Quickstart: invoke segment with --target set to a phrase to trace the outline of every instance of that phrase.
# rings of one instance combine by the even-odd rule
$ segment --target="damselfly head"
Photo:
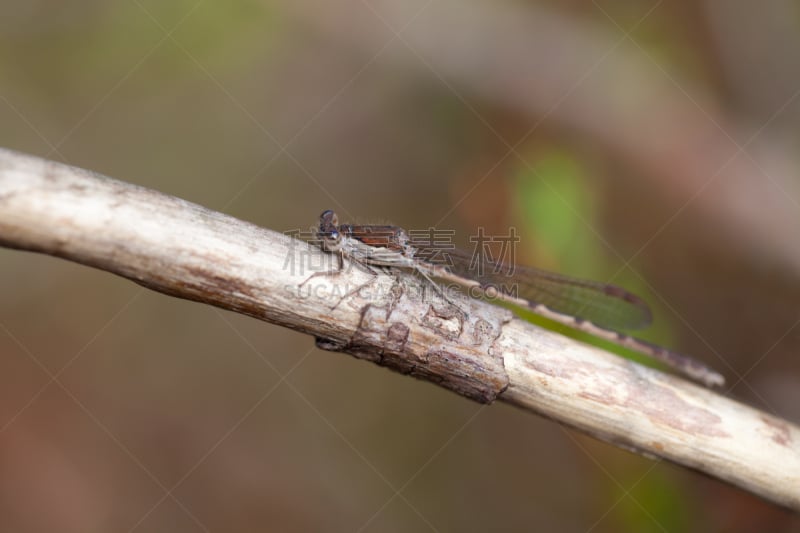
[[[320,221],[319,225],[318,236],[321,240],[323,249],[327,251],[338,251],[342,245],[342,236],[338,229],[338,218],[335,212],[331,210],[325,210],[320,216]]]
[[[333,210],[326,210],[321,213],[320,218],[320,230],[324,227],[334,227],[338,226],[338,217]]]

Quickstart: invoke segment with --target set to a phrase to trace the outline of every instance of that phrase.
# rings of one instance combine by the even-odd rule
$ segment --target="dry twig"
[[[173,197],[65,165],[0,149],[0,245],[53,255],[112,272],[160,292],[229,309],[315,336],[320,347],[348,353],[437,384],[484,403],[499,399],[573,427],[613,444],[694,468],[787,507],[800,511],[800,427],[678,378],[642,366],[514,318],[508,311],[476,300],[458,301],[461,313],[446,312],[413,296],[420,287],[411,275],[375,275],[352,268],[337,275],[311,276],[333,266],[313,246]]]

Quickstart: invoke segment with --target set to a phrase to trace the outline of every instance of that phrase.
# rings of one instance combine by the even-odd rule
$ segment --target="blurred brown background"
[[[389,221],[412,228],[449,227],[465,238],[479,226],[502,232],[515,225],[522,238],[517,260],[548,269],[622,284],[652,302],[658,322],[644,337],[695,355],[729,376],[728,394],[779,416],[800,422],[800,173],[798,143],[800,108],[800,3],[787,1],[572,2],[413,0],[158,2],[151,0],[64,2],[43,0],[0,5],[0,145],[65,162],[178,196],[276,230],[307,228],[326,207],[358,221]],[[245,317],[156,294],[109,274],[43,256],[0,249],[0,531],[594,531],[798,531],[800,519],[724,484],[662,462],[646,460],[501,404],[485,408],[437,388],[343,356],[316,350],[311,338]]]

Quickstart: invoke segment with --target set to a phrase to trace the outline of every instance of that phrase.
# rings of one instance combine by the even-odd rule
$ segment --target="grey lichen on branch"
[[[720,394],[543,329],[512,316],[509,311],[478,300],[458,298],[451,303],[418,297],[425,285],[406,272],[372,272],[346,266],[340,273],[333,257],[304,242],[167,195],[54,162],[0,149],[0,245],[53,255],[112,272],[160,292],[229,309],[314,336],[319,347],[344,352],[438,384],[481,403],[499,399],[543,415],[617,445],[688,466],[727,481],[781,505],[800,510],[800,430],[796,425],[725,398]]]

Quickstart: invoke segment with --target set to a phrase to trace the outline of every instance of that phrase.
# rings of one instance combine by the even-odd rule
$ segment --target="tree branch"
[[[0,245],[57,256],[121,275],[154,290],[232,310],[316,336],[318,347],[347,353],[435,383],[480,402],[499,399],[540,414],[614,444],[694,468],[787,507],[800,511],[800,427],[670,375],[661,373],[514,318],[508,310],[467,298],[456,300],[460,311],[444,310],[418,297],[424,286],[410,274],[377,274],[350,267],[336,274],[316,274],[337,269],[332,257],[301,241],[170,196],[54,162],[0,149]]]

